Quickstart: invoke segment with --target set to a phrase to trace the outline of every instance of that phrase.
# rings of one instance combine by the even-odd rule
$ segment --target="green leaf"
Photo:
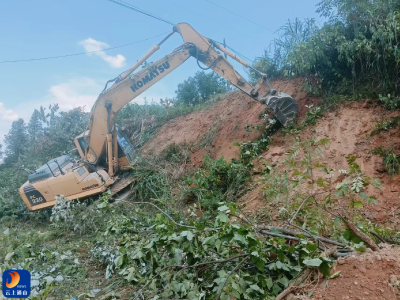
[[[5,261],[8,261],[13,257],[14,253],[15,252],[11,252],[7,254],[5,258]]]
[[[288,286],[289,282],[288,278],[285,276],[282,277],[282,278],[277,281],[286,287]]]
[[[353,203],[353,207],[356,208],[363,208],[363,202],[361,201],[354,201]]]
[[[182,233],[181,231],[181,236],[186,236],[186,238],[190,241],[192,241],[194,236],[192,232],[190,231],[183,231]]]
[[[311,297],[314,293],[316,291],[313,290],[308,293],[308,297]]]
[[[277,265],[275,266],[279,269],[282,269],[286,271],[290,271],[288,267],[286,266],[287,265],[278,260],[275,265]]]
[[[228,214],[222,213],[218,215],[217,218],[220,222],[225,223],[229,222],[229,219],[227,215]]]
[[[264,294],[264,290],[262,290],[262,289],[257,286],[259,285],[254,284],[249,286],[251,287],[250,288],[255,291],[260,292],[258,293]]]
[[[330,276],[330,279],[332,279],[336,278],[340,275],[341,271],[338,271],[336,272]]]
[[[321,259],[317,258],[313,259],[307,259],[303,261],[304,264],[308,266],[319,267],[321,265],[322,261]]]
[[[128,282],[129,282],[133,281],[138,282],[138,280],[139,279],[135,278],[134,273],[133,271],[131,272],[125,277]]]
[[[265,281],[268,289],[270,290],[272,288],[273,284],[272,278],[270,277],[268,277]]]
[[[273,294],[276,295],[282,290],[280,286],[275,283],[273,286]]]
[[[114,264],[118,267],[122,266],[123,262],[123,255],[119,256],[115,259]]]
[[[230,300],[230,296],[228,295],[227,295],[224,291],[221,295],[220,299],[223,300]]]
[[[244,239],[242,235],[235,233],[234,236],[233,240],[234,240],[244,245],[247,245],[247,241]]]
[[[324,276],[325,278],[329,278],[330,274],[330,268],[329,264],[325,261],[320,264],[319,269]]]
[[[221,246],[222,244],[221,240],[217,239],[219,240],[216,240],[214,244],[218,252],[221,250]]]
[[[218,211],[221,211],[225,212],[230,208],[225,205],[222,206],[218,207]]]
[[[101,202],[96,206],[99,208],[105,208],[109,206],[109,203],[107,201],[103,201]]]
[[[259,253],[257,251],[253,251],[252,253],[251,251],[251,256],[259,257]]]
[[[211,245],[215,243],[215,238],[216,240],[215,236],[209,236],[211,237],[207,237],[204,239],[202,244],[205,245]]]
[[[264,271],[265,265],[265,263],[263,259],[257,258],[256,257],[254,264],[255,262],[255,266],[261,271]]]

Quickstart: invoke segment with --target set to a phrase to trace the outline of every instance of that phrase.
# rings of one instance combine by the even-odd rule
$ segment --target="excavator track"
[[[125,178],[121,178],[116,181],[111,188],[111,195],[113,196],[120,192],[126,188],[130,185],[135,181],[135,179],[131,177],[127,177]]]

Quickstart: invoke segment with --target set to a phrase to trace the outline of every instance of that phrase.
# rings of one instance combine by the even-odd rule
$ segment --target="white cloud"
[[[56,85],[50,87],[47,94],[44,98],[26,102],[23,104],[13,107],[13,110],[5,108],[4,104],[0,102],[0,144],[4,143],[4,137],[9,131],[13,121],[19,118],[23,118],[26,124],[28,123],[32,114],[35,109],[39,109],[41,105],[48,110],[49,105],[58,104],[60,109],[58,111],[67,111],[77,107],[84,107],[85,112],[90,112],[92,107],[103,87],[99,82],[90,78],[84,77],[83,78],[70,80],[64,83]]]
[[[41,105],[45,106],[57,103],[59,106],[61,111],[66,111],[78,107],[84,107],[85,111],[89,112],[97,98],[101,90],[101,85],[93,79],[89,78],[83,78],[79,80],[74,79],[64,83],[52,86],[49,90],[49,94],[44,102],[36,105]]]
[[[0,102],[0,120],[10,121],[14,121],[14,120],[18,119],[18,114],[16,114],[13,110],[5,108],[3,103]]]
[[[13,121],[17,120],[19,116],[19,115],[12,110],[10,109],[6,109],[3,103],[0,102],[0,144],[3,144],[3,139],[5,134],[6,135],[11,127]]]
[[[88,53],[88,55],[96,55],[100,57],[105,61],[112,67],[116,68],[120,68],[124,66],[125,64],[126,58],[118,53],[116,56],[112,56],[108,55],[103,51],[100,50],[102,50],[109,47],[109,45],[103,42],[98,41],[91,38],[88,38],[78,43],[84,47],[85,51],[89,52],[98,51],[93,53]]]

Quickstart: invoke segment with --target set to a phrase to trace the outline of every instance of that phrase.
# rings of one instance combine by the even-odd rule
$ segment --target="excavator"
[[[20,188],[19,193],[30,212],[50,207],[56,204],[56,197],[62,195],[71,200],[84,198],[105,192],[109,187],[115,194],[134,182],[133,179],[123,175],[123,171],[129,170],[134,162],[135,150],[123,131],[115,122],[116,115],[123,107],[161,79],[173,71],[190,57],[194,57],[202,70],[210,69],[223,77],[237,88],[254,99],[266,105],[268,109],[283,126],[287,126],[295,121],[298,111],[298,103],[290,96],[282,92],[278,92],[271,87],[266,75],[255,69],[248,63],[219,43],[200,34],[187,23],[179,23],[174,26],[172,31],[159,43],[153,46],[134,66],[108,82],[91,109],[91,115],[87,130],[75,138],[74,142],[80,157],[76,159],[70,155],[65,155],[52,159],[32,173],[28,174],[28,179]],[[169,54],[135,72],[141,66],[175,33],[180,34],[184,43]],[[260,75],[260,80],[254,87],[241,76],[227,60],[227,56]],[[266,83],[270,89],[265,95],[261,95],[260,90]],[[113,84],[108,88],[109,82]]]

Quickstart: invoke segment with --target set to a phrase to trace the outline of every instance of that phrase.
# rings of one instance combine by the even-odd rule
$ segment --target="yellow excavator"
[[[295,121],[298,111],[298,104],[290,95],[272,89],[267,80],[267,76],[257,70],[217,42],[201,35],[186,23],[179,23],[173,27],[173,31],[158,44],[157,44],[132,67],[115,78],[108,81],[104,89],[96,101],[91,111],[91,117],[88,130],[78,136],[74,140],[80,159],[76,159],[69,155],[65,155],[52,159],[28,176],[28,180],[21,187],[19,191],[22,198],[28,209],[32,211],[54,206],[56,202],[56,196],[63,195],[71,200],[83,198],[105,192],[110,186],[113,193],[117,193],[127,186],[132,183],[132,178],[121,176],[122,171],[129,170],[135,155],[132,145],[115,122],[115,117],[119,110],[146,90],[186,61],[190,57],[194,57],[199,67],[203,69],[211,69],[242,91],[256,100],[266,105],[272,114],[285,126]],[[170,54],[134,73],[151,55],[155,53],[166,40],[171,37],[174,33],[178,33],[182,36],[184,44],[177,48]],[[261,79],[254,87],[242,77],[226,59],[225,54],[246,67],[260,74]],[[269,87],[269,91],[264,95],[260,95],[260,90],[266,83]],[[108,84],[113,82],[112,86],[107,88]]]

